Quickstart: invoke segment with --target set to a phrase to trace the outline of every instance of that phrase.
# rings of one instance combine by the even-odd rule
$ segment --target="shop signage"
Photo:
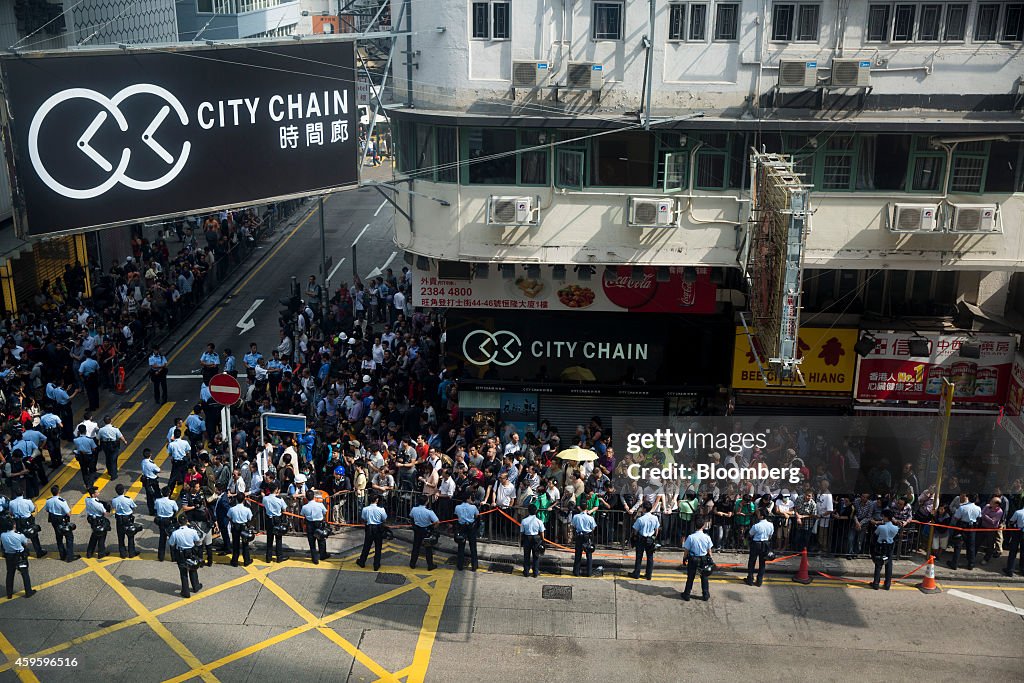
[[[1016,353],[1011,368],[1011,374],[1002,423],[1004,427],[1019,446],[1024,448],[1024,406],[1024,355]]]
[[[750,346],[750,342],[743,327],[737,326],[734,351],[732,385],[734,389],[751,390],[781,390],[786,392],[811,393],[842,393],[850,396],[852,390],[856,364],[856,354],[853,349],[858,337],[858,330],[826,328],[801,328],[799,332],[799,343],[800,371],[804,381],[804,386],[797,381],[780,383],[775,373],[769,370],[767,384],[763,379]]]

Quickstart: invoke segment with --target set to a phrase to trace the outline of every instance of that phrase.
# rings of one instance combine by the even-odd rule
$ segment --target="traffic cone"
[[[795,576],[792,577],[792,581],[803,584],[809,584],[813,581],[809,574],[809,562],[806,548],[801,551],[801,560],[799,568]]]
[[[935,580],[934,557],[930,555],[926,566],[923,581],[915,586],[922,592],[928,594],[940,593],[941,589],[937,585]]]
[[[118,368],[117,378],[115,387],[114,392],[121,394],[126,393],[125,378],[126,374],[123,365],[120,365]]]

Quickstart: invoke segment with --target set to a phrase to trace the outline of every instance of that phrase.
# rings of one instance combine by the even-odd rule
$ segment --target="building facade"
[[[690,290],[708,280],[715,310],[692,320],[705,347],[728,347],[699,380],[708,387],[733,384],[732,351],[747,340],[735,335],[736,314],[746,303],[741,275],[750,216],[750,150],[789,154],[811,190],[812,214],[804,251],[803,318],[809,327],[856,329],[1004,329],[1015,313],[1016,276],[1024,255],[1021,227],[1024,218],[1023,3],[1013,2],[862,2],[858,0],[630,3],[608,0],[522,4],[501,0],[438,3],[425,13],[419,3],[395,0],[391,12],[400,30],[412,30],[411,49],[401,40],[392,71],[399,187],[396,239],[428,281],[422,295],[443,307],[505,308],[505,298],[459,296],[461,290],[499,290],[498,281],[544,283],[555,298],[524,302],[591,312],[614,290],[653,281],[646,289]],[[857,393],[849,376],[836,393],[848,406]]]
[[[276,38],[296,34],[301,15],[300,2],[296,0],[176,0],[176,8],[180,40],[190,42],[196,40],[232,40],[252,38]]]

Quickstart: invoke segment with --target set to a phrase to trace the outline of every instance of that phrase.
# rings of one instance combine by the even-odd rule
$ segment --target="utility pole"
[[[955,385],[945,378],[941,394],[941,417],[940,434],[936,478],[936,488],[933,503],[933,508],[937,513],[939,509],[945,456],[948,440],[948,434],[954,395]],[[932,545],[936,527],[930,525],[927,549],[927,554],[932,555]]]
[[[324,195],[320,195],[318,204],[321,250],[321,277],[322,289],[319,304],[322,321],[326,314],[327,308],[327,300],[329,297],[329,292],[327,289],[327,259],[326,250],[325,227]]]
[[[656,4],[655,0],[649,0],[650,9],[647,57],[645,68],[646,76],[646,86],[644,112],[645,116],[644,125],[645,130],[650,130],[652,95],[652,88],[654,77],[653,67],[654,53],[654,44],[656,13]]]
[[[411,0],[403,0],[403,6],[405,15],[406,39],[406,106],[413,109],[413,60],[414,56],[413,51],[411,13]]]

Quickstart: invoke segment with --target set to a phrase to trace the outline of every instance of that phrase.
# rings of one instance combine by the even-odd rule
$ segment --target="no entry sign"
[[[229,406],[233,405],[240,399],[241,395],[240,386],[238,382],[233,376],[226,374],[218,374],[212,378],[209,385],[209,389],[212,397],[215,401],[223,406]]]

